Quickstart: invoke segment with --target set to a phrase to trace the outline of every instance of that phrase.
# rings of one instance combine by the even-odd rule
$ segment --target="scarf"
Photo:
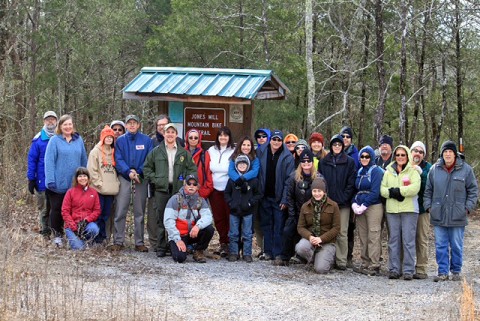
[[[325,194],[324,196],[321,200],[317,201],[312,196],[312,202],[314,210],[313,215],[313,226],[312,231],[313,235],[317,236],[317,237],[321,235],[321,223],[320,225],[321,217],[321,213],[324,205],[325,205],[327,197]]]
[[[48,137],[49,138],[51,138],[54,134],[55,136],[55,131],[56,127],[54,127],[50,129],[45,125],[43,126],[43,130]]]

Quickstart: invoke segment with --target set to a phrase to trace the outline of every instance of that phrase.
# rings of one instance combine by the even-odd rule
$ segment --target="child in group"
[[[243,259],[248,263],[252,263],[252,239],[253,235],[252,231],[253,215],[254,205],[261,199],[262,195],[259,189],[259,182],[257,178],[253,178],[249,180],[239,180],[235,181],[230,178],[225,189],[225,199],[229,206],[231,211],[230,215],[229,244],[229,253],[228,260],[231,262],[237,261],[239,257],[240,230],[241,231],[243,243]],[[235,158],[235,168],[242,177],[250,168],[250,160],[247,155],[241,154]]]

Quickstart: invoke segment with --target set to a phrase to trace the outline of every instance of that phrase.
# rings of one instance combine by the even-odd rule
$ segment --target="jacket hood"
[[[394,170],[395,170],[397,163],[395,159],[395,155],[398,149],[400,148],[404,149],[407,155],[408,161],[409,162],[405,165],[408,166],[412,166],[413,164],[412,155],[409,148],[407,146],[403,145],[399,145],[393,150],[392,155],[392,161],[387,167],[387,168],[390,167]]]
[[[332,146],[334,142],[340,142],[342,145],[342,152],[345,150],[345,146],[343,141],[343,137],[341,135],[337,134],[332,137],[329,144],[330,149],[330,153],[334,154],[333,153],[333,151]]]
[[[267,138],[266,144],[268,144],[270,140],[271,136],[271,131],[267,128],[259,128],[259,129],[255,131],[254,136],[255,139],[258,134],[258,133],[262,132],[266,133],[267,137]]]
[[[196,148],[201,148],[202,140],[203,135],[202,134],[199,130],[195,129],[190,129],[185,135],[185,148],[186,150],[190,150],[190,146],[188,142],[188,138],[190,135],[190,134],[195,132],[198,133],[199,137],[198,144]]]
[[[368,167],[372,166],[375,162],[375,152],[371,146],[367,145],[368,146],[363,147],[358,154],[359,159],[358,159],[360,162],[360,156],[364,153],[368,153],[370,156],[370,160],[368,164]]]

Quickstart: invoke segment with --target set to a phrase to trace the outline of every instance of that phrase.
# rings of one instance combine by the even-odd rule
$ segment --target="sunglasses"
[[[343,145],[341,143],[337,142],[335,143],[333,143],[332,146],[335,147],[340,147]]]
[[[196,182],[187,182],[186,185],[191,186],[198,186],[198,183]]]
[[[349,135],[342,135],[343,138],[347,138],[349,139],[352,137]]]
[[[259,135],[256,137],[257,139],[262,138],[262,139],[267,138],[267,135]]]
[[[306,147],[303,145],[298,145],[300,146],[296,146],[295,149],[298,150],[304,150]]]
[[[411,151],[419,154],[424,154],[424,151],[422,151],[424,150],[414,149]]]
[[[275,137],[271,139],[272,141],[276,142],[280,142],[283,140],[277,137]]]
[[[198,140],[199,139],[198,135],[197,137],[191,136],[187,137],[192,140]]]
[[[112,130],[116,132],[123,132],[123,129],[121,128],[113,128]]]
[[[298,142],[294,141],[287,141],[286,144],[290,144],[288,145],[292,144],[296,144]]]
[[[304,159],[300,160],[300,163],[312,163],[312,161],[308,159]]]
[[[405,154],[395,154],[395,157],[404,157],[407,155]]]
[[[360,159],[370,159],[370,155],[362,155],[361,154]]]

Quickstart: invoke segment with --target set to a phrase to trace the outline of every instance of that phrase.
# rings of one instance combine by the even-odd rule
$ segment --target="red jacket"
[[[67,192],[63,201],[62,208],[62,215],[65,224],[65,228],[70,228],[73,232],[77,231],[77,223],[85,219],[89,222],[95,222],[101,214],[101,210],[99,198],[97,191],[93,188],[87,187],[85,191],[81,185],[77,185],[77,186],[70,188]]]
[[[208,152],[203,150],[201,146],[202,136],[201,131],[196,131],[199,135],[199,139],[197,147],[192,155],[193,160],[197,167],[197,173],[199,181],[200,187],[198,192],[201,197],[207,199],[213,190],[213,184],[212,173],[210,169],[210,157]],[[192,130],[191,130],[186,133],[185,140],[185,149],[190,152],[188,141],[188,136],[191,134]],[[204,155],[204,163],[202,163],[201,158],[202,152]]]

